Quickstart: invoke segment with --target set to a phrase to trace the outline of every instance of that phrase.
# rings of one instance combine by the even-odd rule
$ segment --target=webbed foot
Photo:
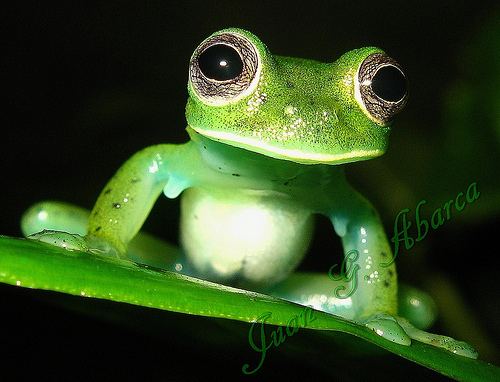
[[[378,335],[392,342],[407,346],[411,345],[411,338],[401,326],[396,318],[388,314],[384,313],[379,313],[361,322],[365,325],[365,326],[372,330]]]
[[[470,358],[476,359],[478,355],[477,351],[470,345],[463,341],[459,341],[447,336],[430,333],[417,328],[410,323],[407,319],[400,317],[394,317],[385,313],[380,313],[370,317],[362,322],[366,326],[371,329],[380,336],[392,342],[408,346],[411,344],[411,340],[419,341],[448,351],[452,353]]]
[[[51,201],[45,201],[36,204],[27,210],[23,216],[21,224],[23,234],[29,239],[57,246],[70,251],[81,251],[109,257],[126,259],[142,265],[185,274],[189,274],[189,268],[179,248],[143,232],[138,233],[134,239],[129,243],[126,254],[120,255],[119,251],[104,239],[86,234],[90,211],[67,203]]]
[[[71,251],[79,251],[114,257],[120,257],[118,251],[105,241],[94,237],[84,236],[78,234],[74,234],[62,231],[52,230],[44,230],[27,236],[27,239],[34,240],[52,245]]]
[[[400,325],[408,335],[412,339],[446,350],[455,354],[475,359],[478,357],[478,352],[469,344],[463,341],[456,340],[447,336],[430,333],[419,329],[413,326],[409,321],[404,318],[398,317],[397,320]]]

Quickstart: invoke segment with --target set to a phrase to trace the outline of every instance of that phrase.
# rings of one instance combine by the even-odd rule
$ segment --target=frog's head
[[[303,59],[273,56],[262,42],[254,35],[241,29],[226,29],[215,33],[201,43],[191,56],[188,85],[189,97],[186,109],[186,114],[189,127],[202,135],[221,142],[276,158],[302,163],[322,163],[335,164],[356,161],[376,157],[384,153],[387,147],[391,121],[394,115],[403,108],[407,100],[407,80],[400,66],[380,49],[372,47],[358,49],[348,52],[332,63],[323,63]]]

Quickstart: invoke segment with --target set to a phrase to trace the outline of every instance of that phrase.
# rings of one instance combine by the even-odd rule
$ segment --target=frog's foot
[[[416,289],[404,286],[401,289],[399,300],[401,313],[408,317],[413,323],[404,318],[381,312],[374,314],[363,320],[356,319],[356,311],[353,304],[351,288],[342,289],[345,285],[341,282],[333,281],[325,274],[296,272],[286,279],[271,288],[259,290],[261,292],[299,304],[312,307],[317,310],[336,315],[365,326],[372,330],[378,335],[390,341],[406,346],[410,345],[412,339],[449,351],[453,353],[471,358],[477,358],[478,354],[469,344],[445,336],[428,333],[414,326],[425,327],[430,325],[434,319],[436,308],[432,300],[427,294]],[[340,289],[346,293],[336,297],[335,291]]]
[[[453,353],[471,358],[477,358],[478,354],[470,345],[462,341],[458,341],[452,338],[446,336],[429,333],[423,330],[431,326],[437,315],[437,307],[430,295],[416,288],[407,285],[401,284],[398,291],[398,313],[401,317],[396,318],[401,327],[403,328],[410,338],[426,343],[430,345],[442,348]]]
[[[88,210],[67,203],[52,201],[45,201],[36,204],[29,208],[23,216],[21,223],[23,234],[28,238],[60,247],[70,251],[82,251],[105,256],[125,258],[139,264],[185,274],[191,274],[179,248],[141,231],[129,244],[126,256],[119,256],[119,251],[103,239],[87,235],[87,227],[90,214]]]
[[[97,238],[86,236],[87,226],[90,213],[88,210],[67,203],[52,201],[45,201],[36,204],[29,208],[22,217],[21,226],[24,235],[29,239],[57,246],[65,249],[69,251],[80,251],[114,257],[118,257],[118,251],[105,241]]]
[[[88,247],[84,237],[77,234],[73,234],[61,231],[51,230],[43,230],[43,231],[29,235],[26,239],[34,240],[45,243],[60,247],[70,251],[76,250],[81,251],[88,251]]]
[[[78,234],[74,234],[62,231],[52,230],[45,230],[30,235],[26,237],[31,240],[34,240],[52,245],[63,248],[69,251],[79,251],[108,256],[113,257],[119,257],[119,255],[115,248],[103,240],[91,237],[83,236]]]
[[[27,236],[27,239],[34,240],[56,246],[71,251],[80,251],[102,256],[121,259],[128,260],[141,265],[181,273],[187,275],[193,275],[179,248],[164,242],[146,233],[140,233],[130,244],[128,251],[125,255],[120,255],[117,249],[103,239],[90,236],[86,236],[53,230],[43,230],[43,231]]]
[[[314,309],[337,315],[361,325],[365,325],[379,335],[390,341],[407,346],[411,345],[411,338],[399,324],[396,319],[388,314],[382,313],[374,315],[363,321],[356,320],[356,310],[353,305],[352,295],[355,291],[350,288],[343,289],[344,283],[340,281],[334,281],[325,274],[295,272],[286,279],[268,291],[267,290],[261,291],[283,299],[306,306],[312,306]],[[335,293],[339,288],[343,291],[347,291],[344,295]]]
[[[412,325],[407,319],[400,317],[394,317],[385,313],[379,313],[363,321],[364,325],[371,329],[377,334],[389,340],[406,346],[410,345],[412,339],[446,350],[452,353],[474,359],[478,357],[478,353],[472,346],[465,342],[456,340],[448,336],[433,334],[419,329]]]
[[[365,325],[365,326],[372,330],[378,335],[392,342],[407,346],[411,345],[411,338],[401,326],[398,322],[396,318],[386,313],[378,313],[361,322]]]
[[[415,327],[407,320],[405,318],[397,317],[396,319],[405,332],[413,339],[430,345],[438,347],[453,353],[459,355],[475,359],[478,357],[478,352],[470,345],[463,341],[459,341],[447,336],[430,333],[419,329]]]

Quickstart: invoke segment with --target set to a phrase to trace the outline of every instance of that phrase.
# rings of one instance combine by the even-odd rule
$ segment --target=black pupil
[[[217,44],[211,46],[201,53],[198,59],[198,64],[201,71],[206,77],[214,80],[223,81],[234,79],[242,73],[243,69],[243,63],[239,55],[235,49],[225,44]]]
[[[400,70],[393,66],[384,66],[377,71],[372,81],[371,87],[374,93],[380,98],[386,101],[393,102],[399,101],[405,96],[407,89],[407,84],[406,79]]]

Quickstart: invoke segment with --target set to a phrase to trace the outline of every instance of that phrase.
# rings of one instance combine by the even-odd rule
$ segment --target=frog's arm
[[[188,145],[161,144],[143,149],[127,160],[107,184],[101,193],[90,215],[87,233],[87,238],[91,242],[95,239],[109,243],[121,255],[125,254],[128,244],[140,229],[159,195],[171,177],[173,164],[178,163],[180,158],[185,151]]]
[[[349,262],[351,285],[346,286],[345,293],[352,293],[352,302],[356,317],[360,318],[367,317],[378,312],[383,312],[393,315],[397,314],[397,279],[395,265],[391,260],[392,258],[391,249],[378,214],[371,204],[357,192],[344,179],[335,185],[335,190],[329,193],[332,197],[328,208],[324,212],[331,220],[337,233],[341,238],[346,259],[350,259]],[[353,285],[356,290],[352,291]]]
[[[346,257],[354,249],[358,255],[353,266],[358,265],[357,288],[351,296],[356,319],[364,322],[366,326],[384,338],[400,344],[409,345],[413,339],[440,347],[454,353],[473,358],[477,358],[477,352],[467,343],[455,340],[449,337],[425,332],[410,324],[408,320],[396,316],[398,310],[397,301],[398,293],[396,271],[390,247],[381,222],[379,216],[369,202],[353,189],[345,182],[339,182],[335,191],[335,199],[329,212],[332,221],[337,234],[341,237]]]

